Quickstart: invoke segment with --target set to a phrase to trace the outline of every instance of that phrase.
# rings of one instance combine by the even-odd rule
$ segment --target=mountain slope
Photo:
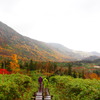
[[[13,54],[17,54],[19,57],[19,59],[30,59],[42,61],[48,61],[46,60],[57,61],[62,61],[71,60],[72,58],[68,56],[63,55],[59,52],[55,50],[50,46],[46,43],[32,39],[21,35],[8,26],[1,22],[0,23],[0,56],[6,57],[10,57]]]
[[[35,40],[22,35],[18,33],[14,30],[5,24],[1,22],[0,23],[0,58],[5,57],[11,57],[12,54],[17,54],[19,59],[28,60],[28,59],[32,59],[36,61],[67,61],[80,60],[88,57],[94,55],[99,56],[100,54],[100,53],[95,52],[89,53],[90,52],[75,51],[65,47],[66,46],[60,45],[62,44],[52,43],[47,43]]]
[[[48,45],[52,46],[55,50],[59,52],[63,55],[69,56],[74,59],[80,60],[87,57],[91,56],[92,54],[88,52],[78,51],[70,50],[72,49],[67,48],[64,46],[60,44],[54,43],[49,43]]]
[[[100,53],[99,53],[95,51],[91,52],[91,54],[95,56],[99,56],[100,58]]]
[[[98,59],[100,59],[100,56],[89,56],[89,57],[82,59],[85,61],[94,61]]]

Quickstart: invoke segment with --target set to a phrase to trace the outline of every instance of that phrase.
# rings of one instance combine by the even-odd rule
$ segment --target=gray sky
[[[21,34],[32,38],[38,40],[46,42],[51,42],[58,43],[62,44],[71,49],[77,50],[88,51],[96,51],[100,52],[100,45],[99,47],[100,39],[100,0],[0,0],[0,20],[14,29]]]

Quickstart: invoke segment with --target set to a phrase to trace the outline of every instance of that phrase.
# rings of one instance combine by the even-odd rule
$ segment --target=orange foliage
[[[12,61],[10,62],[10,66],[9,66],[14,74],[15,73],[16,73],[20,71],[20,67],[18,63],[17,56],[16,54],[13,54],[11,58],[12,58]]]
[[[94,79],[98,79],[99,81],[100,77],[95,73],[87,73],[83,76],[85,76],[85,78]]]

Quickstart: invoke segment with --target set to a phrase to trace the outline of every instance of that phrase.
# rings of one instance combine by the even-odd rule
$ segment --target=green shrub
[[[32,80],[29,76],[20,74],[12,74],[10,75],[0,75],[0,100],[15,100],[13,99],[17,100],[16,99],[18,100],[22,98],[23,98],[24,94],[28,93],[33,87],[32,82]]]
[[[93,80],[87,79],[73,78],[69,76],[54,76],[50,78],[50,84],[51,88],[50,89],[51,95],[53,95],[53,100],[57,100],[55,99],[62,100],[99,100],[100,98],[100,80],[95,80],[95,79]]]

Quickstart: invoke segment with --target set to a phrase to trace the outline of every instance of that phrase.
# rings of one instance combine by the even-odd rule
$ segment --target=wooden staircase
[[[38,92],[34,93],[33,98],[32,96],[32,100],[52,100],[52,96],[50,95],[49,90],[48,88],[44,89],[42,84],[40,84],[40,86],[38,90]]]

